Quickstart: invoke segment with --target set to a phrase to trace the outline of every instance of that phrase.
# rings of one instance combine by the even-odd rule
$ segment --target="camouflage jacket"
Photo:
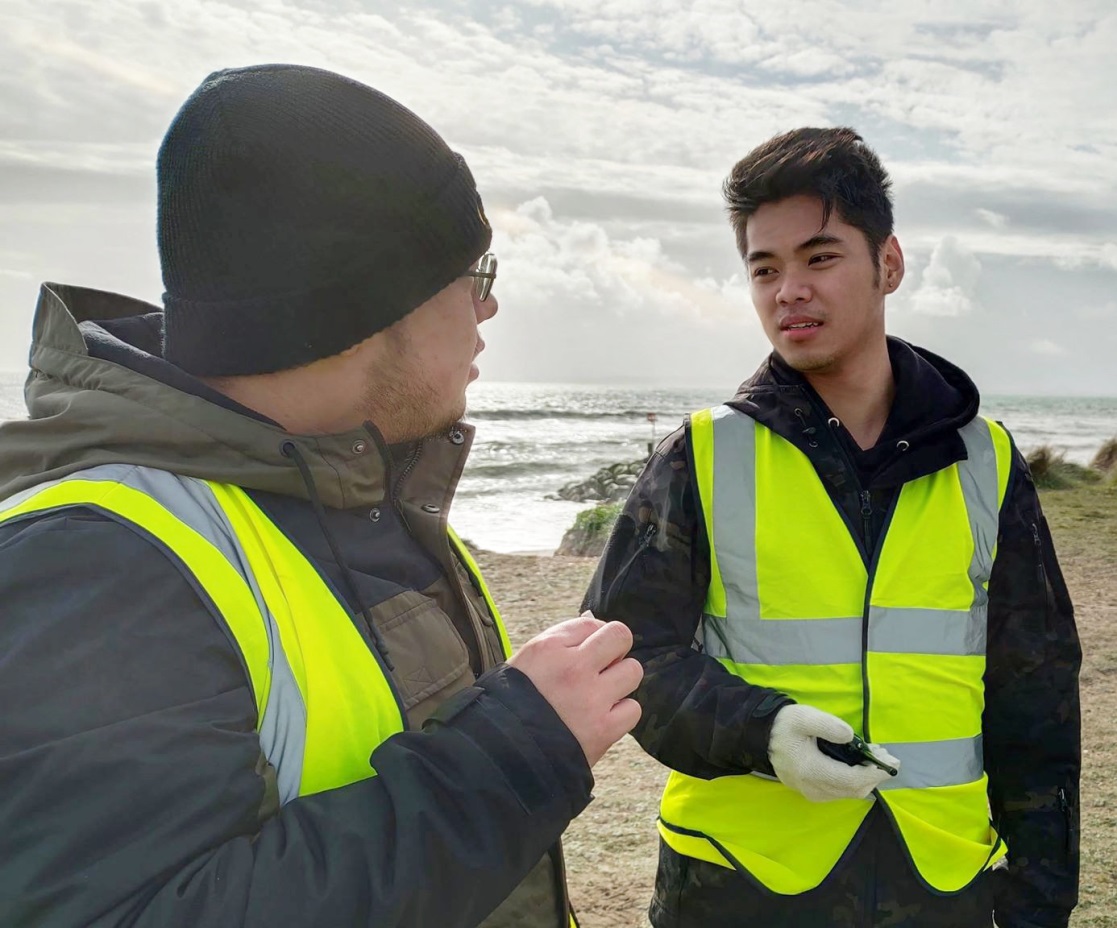
[[[1002,928],[1064,927],[1077,900],[1080,716],[1077,678],[1081,656],[1072,607],[1031,475],[1023,456],[1014,448],[1013,468],[1000,520],[997,554],[989,586],[989,625],[983,733],[993,819],[1009,847],[1009,868],[998,874],[997,919]],[[624,621],[634,630],[635,650],[647,673],[638,694],[644,714],[634,734],[645,750],[669,767],[702,779],[771,769],[766,750],[774,714],[791,701],[786,695],[747,683],[692,646],[701,618],[710,572],[709,546],[693,481],[687,423],[661,442],[629,496],[583,603],[602,618]],[[960,369],[925,351],[890,338],[889,347],[897,389],[889,420],[875,448],[862,452],[806,382],[773,354],[729,403],[793,443],[811,459],[832,500],[862,530],[870,550],[880,535],[890,505],[904,483],[952,464],[966,455],[957,430],[977,413],[978,390]],[[873,516],[861,520],[868,501]]]

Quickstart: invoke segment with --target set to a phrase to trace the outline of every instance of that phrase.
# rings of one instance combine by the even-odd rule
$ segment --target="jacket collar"
[[[980,396],[971,379],[959,368],[939,356],[894,337],[888,337],[888,349],[896,385],[895,399],[880,440],[874,448],[860,453],[839,422],[802,375],[788,366],[774,351],[751,378],[744,382],[729,404],[747,414],[786,439],[815,460],[836,442],[847,458],[858,457],[859,469],[871,473],[873,485],[894,485],[927,475],[966,457],[965,446],[957,431],[977,414]]]
[[[49,479],[102,463],[132,463],[304,499],[308,492],[294,462],[281,450],[286,441],[294,442],[308,464],[319,495],[326,506],[343,509],[375,505],[387,498],[387,467],[365,429],[324,436],[290,435],[275,423],[231,401],[157,356],[162,317],[158,307],[116,294],[50,283],[43,285],[34,321],[30,376],[25,391],[30,419],[0,425],[0,498]],[[473,427],[461,423],[448,434],[424,440],[407,479],[408,488],[421,485],[425,499],[436,493],[448,503],[472,441]]]

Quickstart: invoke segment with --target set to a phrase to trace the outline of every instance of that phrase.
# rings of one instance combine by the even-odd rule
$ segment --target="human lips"
[[[803,315],[792,315],[780,320],[779,326],[780,330],[785,332],[810,331],[822,327],[823,323],[821,320],[811,317]]]
[[[781,338],[787,343],[798,344],[808,343],[817,337],[825,324],[819,319],[804,315],[797,314],[787,316],[779,321],[779,329]]]
[[[470,382],[479,377],[479,369],[476,363],[476,359],[486,346],[483,340],[478,339],[470,368],[468,378]]]

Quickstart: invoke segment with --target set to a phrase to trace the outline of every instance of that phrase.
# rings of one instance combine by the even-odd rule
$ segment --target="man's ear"
[[[885,294],[893,293],[898,289],[903,279],[905,271],[905,262],[901,246],[896,236],[892,234],[882,247],[880,257],[882,286]]]

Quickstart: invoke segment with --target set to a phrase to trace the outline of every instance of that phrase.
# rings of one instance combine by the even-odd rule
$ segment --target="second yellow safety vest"
[[[702,623],[703,649],[733,673],[841,717],[868,740],[883,744],[902,762],[900,775],[880,785],[879,798],[813,803],[775,779],[753,774],[704,780],[672,772],[662,800],[659,829],[664,841],[679,853],[745,871],[773,892],[798,895],[821,884],[842,856],[875,800],[884,803],[920,876],[937,892],[957,892],[1007,852],[990,822],[982,749],[987,593],[1011,458],[1010,439],[999,425],[978,417],[960,430],[969,458],[903,485],[875,552],[864,552],[828,495],[809,458],[789,442],[732,407],[722,406],[693,415],[690,433],[696,481],[711,549],[711,578]]]

